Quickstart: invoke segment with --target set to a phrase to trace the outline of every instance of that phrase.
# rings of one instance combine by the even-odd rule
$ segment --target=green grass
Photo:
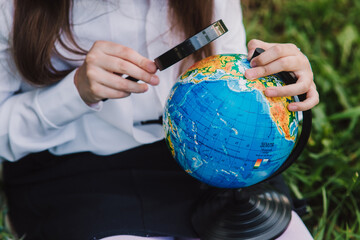
[[[315,239],[360,239],[360,192],[359,188],[360,158],[360,73],[360,1],[346,0],[294,0],[290,1],[280,0],[265,1],[261,0],[242,0],[244,19],[248,40],[255,38],[270,42],[291,42],[296,44],[307,56],[311,62],[318,91],[320,95],[320,104],[313,109],[313,130],[307,148],[298,161],[285,172],[285,177],[295,197],[308,199],[310,213],[303,218],[305,222]]]
[[[5,218],[7,211],[6,204],[4,200],[4,197],[1,193],[0,195],[0,239],[3,240],[12,240],[16,238],[10,233],[9,226],[8,227],[6,220],[6,216]]]
[[[320,97],[320,104],[313,109],[313,129],[310,140],[306,149],[298,161],[285,172],[285,177],[295,197],[307,199],[309,204],[309,213],[303,219],[316,240],[327,239],[360,239],[360,186],[358,177],[360,172],[360,75],[360,1],[354,0],[267,0],[242,0],[244,19],[248,39],[256,38],[270,42],[291,42],[296,44],[308,57],[312,65]],[[0,205],[3,210],[0,214],[0,239],[12,239],[4,220],[6,210],[2,197]]]

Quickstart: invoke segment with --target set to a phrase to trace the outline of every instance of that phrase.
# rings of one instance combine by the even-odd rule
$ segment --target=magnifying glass
[[[158,69],[161,71],[171,66],[205,46],[219,37],[226,33],[228,30],[223,21],[220,19],[193,36],[187,39],[173,48],[156,58],[154,61]],[[123,75],[123,78],[134,81],[138,81],[138,79],[132,77],[127,75]]]
[[[228,30],[221,18],[220,19],[193,36],[189,38],[184,41],[161,55],[154,60],[157,68],[161,71],[171,66],[205,46],[219,37],[226,33]],[[126,74],[123,74],[122,77],[129,80],[137,82],[139,80]],[[101,101],[105,101],[109,99],[106,98]]]

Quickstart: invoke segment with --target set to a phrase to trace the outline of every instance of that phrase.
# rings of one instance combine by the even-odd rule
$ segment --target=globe
[[[250,65],[246,55],[238,54],[223,54],[209,57],[197,62],[182,74],[172,88],[166,102],[163,117],[163,124],[166,142],[173,156],[178,163],[188,174],[209,185],[222,188],[241,188],[250,186],[263,181],[271,176],[284,164],[295,145],[298,133],[299,122],[297,112],[292,112],[287,109],[288,104],[294,101],[294,97],[283,97],[269,98],[264,95],[264,91],[267,87],[284,85],[283,81],[276,75],[272,75],[254,80],[247,80],[244,76],[245,71]]]

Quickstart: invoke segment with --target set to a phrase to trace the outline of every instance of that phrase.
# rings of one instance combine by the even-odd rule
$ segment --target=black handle
[[[136,82],[140,81],[139,80],[133,77],[129,76],[124,79],[126,79]]]
[[[136,82],[140,81],[139,80],[133,77],[129,76],[124,79],[126,79]],[[101,100],[104,102],[108,100],[108,99],[109,98],[105,98]]]

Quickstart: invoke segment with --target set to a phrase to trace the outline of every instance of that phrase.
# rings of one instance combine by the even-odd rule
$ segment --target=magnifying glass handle
[[[158,69],[161,71],[169,67],[183,59],[213,41],[227,32],[228,30],[223,21],[220,19],[193,36],[187,39],[181,43],[159,56],[154,61]],[[140,80],[133,77],[126,75],[122,75],[123,78],[136,82]],[[105,101],[108,99],[106,98],[101,101]]]
[[[140,81],[139,80],[135,78],[128,75],[123,75],[122,77],[129,80],[136,82]],[[103,101],[104,102],[108,100],[108,98],[105,98],[100,101]]]
[[[124,78],[135,82],[138,82],[139,80],[133,77],[129,76],[125,77],[123,75]]]

